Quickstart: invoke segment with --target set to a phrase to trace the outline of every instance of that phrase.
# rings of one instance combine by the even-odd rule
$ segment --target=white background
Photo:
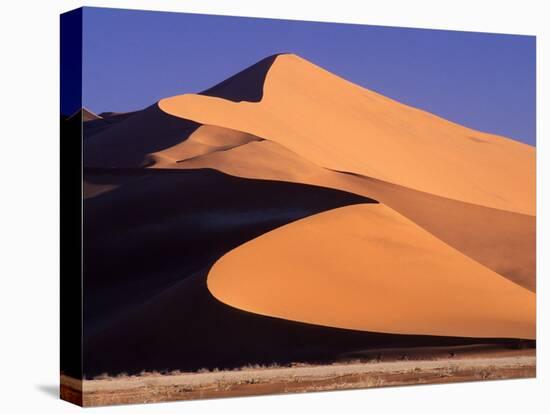
[[[58,14],[84,4],[77,1],[13,1],[3,1],[0,17],[0,226],[0,406],[5,413],[29,412],[75,412],[78,408],[57,399],[59,304],[58,278],[59,218],[58,58]],[[548,15],[544,0],[490,1],[431,1],[415,0],[261,1],[169,0],[91,1],[83,5],[181,11],[415,27],[452,29],[537,35],[538,81],[538,168],[538,378],[534,380],[515,380],[449,385],[435,385],[282,396],[255,397],[103,408],[102,412],[124,413],[167,412],[207,413],[222,410],[226,413],[326,412],[487,413],[537,413],[550,411],[550,385],[548,363],[548,298],[547,280],[549,265],[542,255],[548,252],[548,196],[542,185],[548,178],[548,93],[549,54]]]

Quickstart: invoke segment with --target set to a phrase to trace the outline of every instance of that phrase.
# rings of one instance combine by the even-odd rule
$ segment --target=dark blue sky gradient
[[[469,127],[506,136],[535,145],[535,36],[524,36],[429,30],[263,19],[95,8],[85,8],[83,26],[83,103],[94,112],[138,110],[165,97],[185,93],[195,93],[208,88],[265,57],[280,52],[295,53],[353,82],[405,103],[431,112]]]

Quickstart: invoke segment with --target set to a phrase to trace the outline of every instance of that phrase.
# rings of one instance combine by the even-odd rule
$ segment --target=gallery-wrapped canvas
[[[535,38],[531,36],[459,32],[238,17],[95,8],[81,8],[61,15],[61,398],[85,406],[478,380],[535,377],[535,286]]]

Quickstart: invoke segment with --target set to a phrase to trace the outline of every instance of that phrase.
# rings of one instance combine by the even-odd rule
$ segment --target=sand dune
[[[183,95],[165,99],[144,110],[129,114],[106,115],[106,119],[121,118],[110,127],[96,121],[89,122],[88,134],[95,137],[85,143],[85,163],[86,167],[121,168],[142,167],[171,168],[170,163],[203,154],[219,148],[226,149],[246,142],[229,143],[223,135],[241,135],[275,142],[313,164],[337,171],[349,172],[446,198],[498,209],[531,215],[535,214],[535,148],[518,142],[469,129],[422,111],[404,105],[346,81],[294,55],[280,55],[266,59],[199,95]],[[204,138],[210,134],[226,141],[210,147],[190,138],[195,132]]]
[[[84,179],[82,184],[82,196],[84,200],[110,191],[116,188],[116,185],[108,184],[103,185],[100,183],[95,183]]]
[[[111,112],[104,112],[100,114],[98,119],[94,119],[84,123],[82,126],[84,139],[87,139],[109,128],[115,124],[123,121],[136,113],[134,112],[117,113]]]
[[[238,367],[251,363],[287,363],[295,361],[332,361],[351,352],[383,347],[412,347],[428,345],[440,346],[479,343],[506,343],[510,341],[494,339],[389,334],[332,328],[264,316],[227,306],[213,297],[206,285],[207,272],[217,259],[246,242],[290,222],[330,209],[358,203],[365,205],[369,199],[340,191],[300,184],[238,178],[207,169],[184,171],[153,169],[130,170],[84,170],[88,182],[114,187],[109,191],[85,200],[84,241],[85,245],[84,272],[87,288],[84,293],[84,309],[85,371],[88,376],[119,372],[137,373],[143,370],[218,368]]]
[[[264,179],[295,182],[315,185],[342,190],[373,198],[399,212],[448,244],[496,272],[533,291],[535,290],[535,274],[536,256],[535,239],[536,221],[534,217],[460,202],[405,188],[378,180],[354,175],[340,173],[319,167],[272,141],[265,140],[260,142],[253,142],[221,152],[215,152],[172,165],[175,168],[213,168],[228,174],[247,178]]]
[[[85,303],[86,327],[101,326],[103,317],[116,319],[119,310],[142,305],[143,301],[169,285],[184,279],[201,269],[210,267],[214,261],[230,250],[249,240],[284,224],[325,210],[350,204],[375,202],[367,198],[341,191],[301,184],[253,180],[234,177],[212,170],[173,171],[156,169],[144,169],[129,171],[85,171],[86,182],[105,187],[110,186],[111,190],[86,199],[84,203],[84,273],[86,278]]]
[[[536,217],[451,200],[373,179],[363,178],[364,185],[371,196],[408,218],[446,243],[485,266],[516,283],[534,292],[536,288]]]
[[[189,160],[208,154],[227,150],[244,145],[250,142],[261,141],[261,139],[252,135],[237,131],[219,127],[207,125],[202,125],[189,135],[187,139],[172,147],[150,154],[150,158],[155,163],[149,167],[163,168],[161,167],[172,168],[176,167],[176,164],[184,161]]]
[[[264,82],[267,75],[278,55],[273,55],[263,59],[250,67],[200,93],[200,95],[221,98],[229,101],[236,102],[246,101],[249,102],[258,102],[262,100],[264,91]],[[247,81],[242,83],[243,78]]]
[[[156,104],[144,110],[133,113],[111,115],[106,118],[86,123],[85,132],[84,166],[90,168],[172,168],[175,163],[211,152],[223,150],[261,139],[250,134],[221,127],[199,124],[168,115],[159,109]]]
[[[507,344],[516,342],[504,339],[489,339],[412,335],[385,334],[333,328],[268,317],[240,310],[226,305],[213,297],[206,285],[206,274],[200,273],[185,279],[136,306],[85,342],[85,372],[89,378],[107,372],[114,374],[122,372],[133,374],[143,371],[158,371],[178,369],[188,371],[202,369],[230,369],[251,364],[285,364],[299,361],[319,363],[325,362],[330,363],[341,359],[346,360],[349,352],[385,348],[410,348],[426,346],[444,346],[483,343]],[[126,294],[118,297],[126,299]]]
[[[84,140],[83,157],[84,167],[114,168],[140,168],[155,165],[151,155],[164,149],[175,146],[188,138],[201,124],[175,117],[164,112],[155,104],[141,111],[138,111],[127,116],[122,120],[113,124],[109,127],[103,129]]]
[[[332,169],[360,174],[448,198],[500,209],[535,215],[535,151],[533,147],[511,140],[473,130],[450,122],[423,111],[404,105],[344,80],[295,55],[279,55],[274,60],[265,77],[261,102],[236,102],[211,96],[187,94],[164,99],[159,102],[159,108],[170,114],[204,124],[221,126],[241,131],[276,142],[318,165]],[[247,84],[256,80],[256,71],[249,70],[231,80],[233,84]]]
[[[374,348],[504,342],[511,338],[535,339],[535,148],[508,139],[475,131],[399,103],[344,80],[294,55],[275,55],[201,93],[167,98],[141,111],[121,114],[107,113],[84,123],[84,275],[87,287],[84,299],[86,370],[87,375],[169,369],[228,368],[250,363],[334,360],[342,355]]]
[[[442,346],[487,343],[505,344],[516,342],[504,339],[489,339],[412,335],[385,334],[333,328],[268,317],[244,311],[228,306],[214,298],[206,286],[206,274],[200,273],[185,279],[134,307],[86,341],[85,351],[85,372],[89,378],[105,372],[116,374],[122,372],[133,374],[143,371],[158,371],[178,369],[188,371],[202,369],[230,369],[251,364],[285,364],[299,361],[319,363],[345,359],[349,352],[385,348],[409,348],[425,346]]]
[[[68,117],[68,119],[75,118],[79,118],[82,122],[86,122],[103,119],[102,118],[102,117],[98,115],[84,107],[83,107]]]
[[[208,276],[208,286],[213,295],[222,302],[251,312],[319,325],[388,333],[475,337],[510,337],[535,339],[535,295],[459,253],[384,205],[372,204],[345,207],[315,215],[267,233],[235,249],[216,262]]]
[[[128,116],[133,114],[135,112],[114,112],[108,111],[106,112],[101,112],[99,115],[102,119],[110,121],[118,120],[126,118]]]

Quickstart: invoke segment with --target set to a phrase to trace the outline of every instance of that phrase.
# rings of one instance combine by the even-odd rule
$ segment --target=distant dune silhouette
[[[86,122],[103,119],[98,115],[94,113],[86,108],[81,108],[81,109],[77,111],[68,117],[68,119],[75,118],[77,118],[81,120],[81,122]]]

